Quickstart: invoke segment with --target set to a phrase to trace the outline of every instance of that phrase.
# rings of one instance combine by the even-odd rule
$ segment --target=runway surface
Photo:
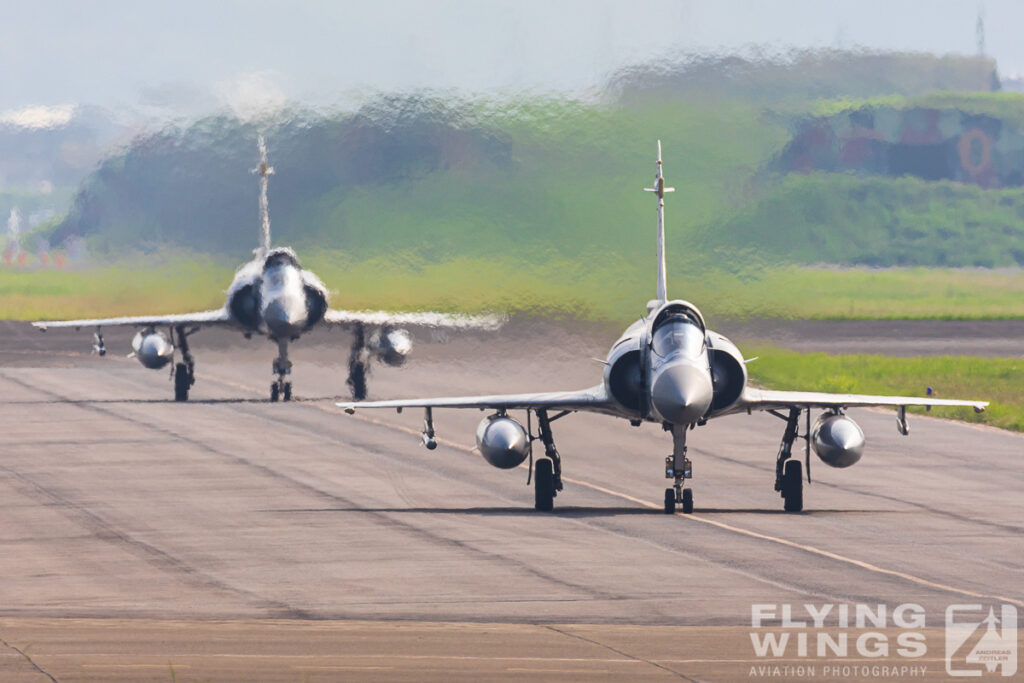
[[[910,438],[898,436],[892,412],[851,410],[869,438],[863,462],[848,470],[831,470],[814,459],[803,515],[784,514],[772,484],[782,421],[767,415],[729,417],[691,434],[696,514],[662,515],[663,465],[671,441],[661,430],[596,416],[572,415],[554,424],[567,480],[553,514],[535,513],[524,469],[500,472],[471,451],[478,411],[437,412],[440,447],[431,453],[419,446],[419,411],[342,414],[330,399],[343,396],[349,336],[321,332],[294,345],[295,403],[267,403],[273,347],[264,340],[204,331],[192,338],[199,378],[189,404],[174,404],[167,371],[150,372],[124,356],[130,335],[108,334],[108,357],[90,356],[88,332],[52,331],[44,335],[7,323],[0,330],[0,680],[295,680],[378,679],[441,680],[493,678],[734,680],[755,677],[750,667],[787,660],[756,657],[750,638],[752,605],[919,604],[928,616],[929,651],[924,658],[868,658],[867,662],[927,666],[926,680],[945,677],[940,628],[947,605],[963,603],[1024,605],[1024,437],[992,429],[912,416]],[[537,323],[500,335],[418,336],[413,362],[401,369],[375,367],[370,380],[373,397],[574,389],[597,383],[609,337],[602,328]]]

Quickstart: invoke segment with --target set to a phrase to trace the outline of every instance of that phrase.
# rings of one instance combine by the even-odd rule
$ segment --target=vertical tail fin
[[[259,204],[261,223],[261,244],[258,251],[265,255],[269,250],[271,245],[268,197],[268,176],[274,173],[273,167],[269,166],[265,140],[262,134],[257,137],[260,156],[260,165],[251,172],[260,176],[260,193]]]
[[[666,187],[663,175],[661,141],[657,142],[657,162],[654,188],[644,188],[645,191],[655,193],[658,200],[657,215],[658,230],[657,239],[657,300],[661,302],[667,301],[667,283],[665,253],[664,208],[664,194],[668,192],[674,192],[674,188]]]

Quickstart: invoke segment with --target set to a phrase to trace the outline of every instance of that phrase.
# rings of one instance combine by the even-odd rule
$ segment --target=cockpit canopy
[[[655,329],[660,325],[663,320],[670,316],[682,315],[692,320],[693,323],[699,327],[702,332],[706,330],[706,326],[703,316],[697,307],[690,303],[682,300],[675,300],[664,303],[656,315],[651,327]]]
[[[706,353],[705,327],[703,317],[696,308],[685,302],[677,301],[666,304],[657,314],[652,324],[651,348],[655,355],[664,358],[677,352],[688,358],[697,358]]]
[[[660,325],[656,328],[652,337],[652,351],[660,357],[664,358],[677,352],[681,353],[685,358],[698,358],[705,353],[705,335],[694,322],[691,318],[681,315],[673,315],[664,319]]]
[[[297,268],[301,268],[301,265],[296,255],[291,249],[285,248],[277,248],[269,252],[265,259],[263,267],[264,271],[283,265],[290,265]]]

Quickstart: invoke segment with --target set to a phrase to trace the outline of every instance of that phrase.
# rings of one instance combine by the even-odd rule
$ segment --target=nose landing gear
[[[686,456],[687,448],[685,444],[686,440],[687,426],[673,425],[670,428],[673,435],[673,454],[667,457],[665,463],[665,477],[674,480],[673,487],[665,489],[664,506],[664,513],[673,514],[676,510],[677,505],[681,506],[683,513],[688,514],[693,513],[693,498],[692,489],[683,487],[683,481],[692,478],[692,463]]]
[[[278,340],[279,356],[273,361],[273,371],[277,376],[276,380],[272,383],[270,390],[270,398],[271,402],[276,402],[280,400],[286,401],[290,401],[292,397],[292,386],[291,382],[285,380],[286,376],[290,375],[292,364],[287,355],[287,341],[282,340]]]

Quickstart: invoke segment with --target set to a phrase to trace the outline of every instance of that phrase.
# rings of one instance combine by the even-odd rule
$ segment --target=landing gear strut
[[[435,450],[437,447],[437,443],[433,424],[432,407],[426,407],[424,414],[424,425],[421,437],[423,445],[429,450]]]
[[[106,349],[100,327],[97,327],[96,331],[94,334],[94,340],[93,351],[102,357],[106,355]]]
[[[181,353],[181,361],[174,366],[174,383],[175,401],[182,402],[188,400],[189,390],[195,382],[194,371],[195,360],[190,351],[187,338],[195,329],[186,331],[184,326],[179,325],[172,329],[172,341],[174,337],[174,333],[176,333],[178,349]]]
[[[774,411],[770,411],[776,416],[786,420],[786,428],[781,443],[777,459],[776,470],[775,490],[779,492],[784,501],[784,511],[789,512],[801,512],[803,507],[803,497],[802,493],[803,477],[802,465],[800,461],[792,458],[792,446],[799,434],[799,419],[802,412],[801,408],[794,407],[790,409],[788,417]],[[808,409],[807,417],[808,423],[808,433],[801,437],[808,440],[807,448],[809,456],[809,432],[810,410]]]
[[[550,419],[545,409],[536,410],[538,420],[539,434],[538,438],[544,443],[546,457],[537,460],[534,467],[535,503],[535,509],[539,511],[553,511],[553,501],[558,492],[563,489],[561,474],[561,461],[560,456],[555,446],[550,423],[569,413],[563,412]]]
[[[288,344],[286,340],[277,340],[279,350],[279,354],[273,363],[273,371],[277,376],[275,382],[271,385],[270,396],[271,403],[279,400],[290,401],[292,397],[292,387],[291,382],[285,381],[285,377],[290,375],[292,364],[288,357]]]
[[[664,510],[665,514],[674,514],[677,504],[682,506],[682,513],[689,514],[693,512],[693,497],[691,488],[683,488],[683,480],[692,478],[692,463],[686,456],[687,448],[685,444],[687,429],[686,425],[672,425],[671,429],[673,437],[673,454],[666,457],[665,466],[666,478],[674,479],[674,487],[665,489]]]
[[[366,378],[369,368],[368,361],[369,357],[366,347],[366,336],[364,327],[362,323],[356,323],[353,329],[353,338],[349,360],[349,376],[346,382],[351,390],[353,399],[358,401],[367,398],[367,385]]]

